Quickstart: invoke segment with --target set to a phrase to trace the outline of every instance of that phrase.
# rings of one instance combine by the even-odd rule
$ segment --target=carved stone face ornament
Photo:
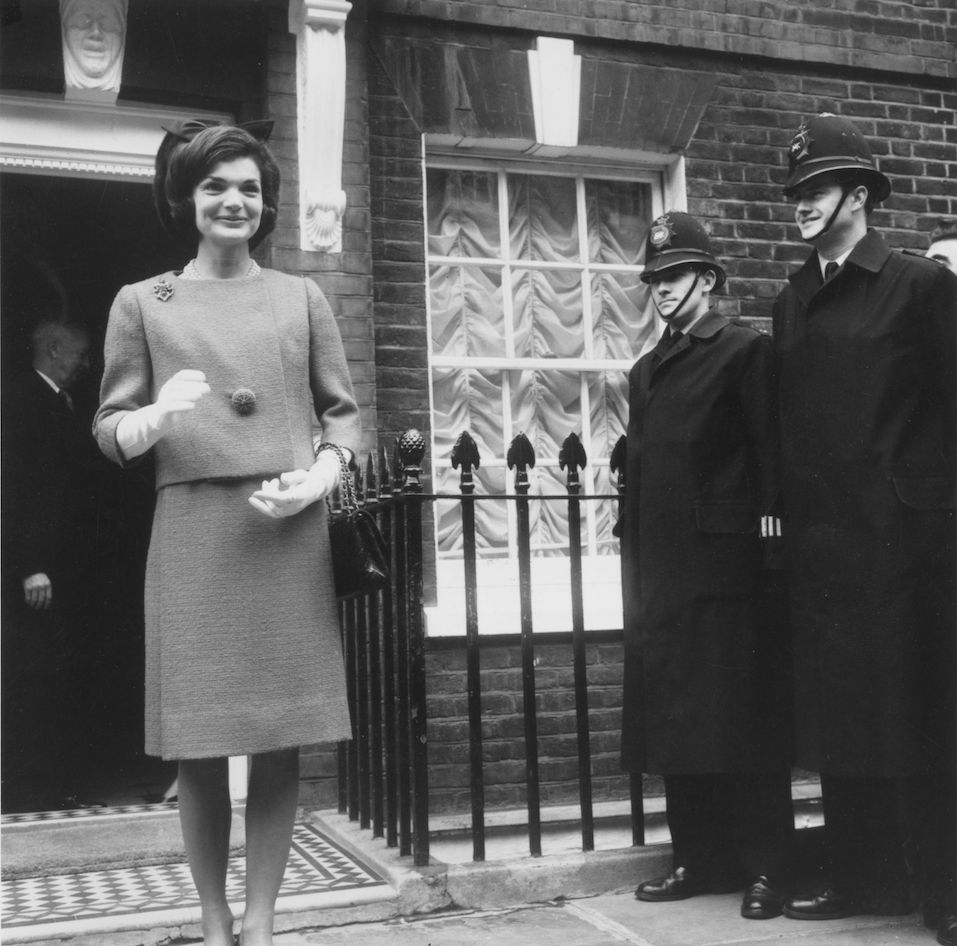
[[[60,0],[65,80],[68,88],[118,91],[120,86],[127,14],[127,0]]]

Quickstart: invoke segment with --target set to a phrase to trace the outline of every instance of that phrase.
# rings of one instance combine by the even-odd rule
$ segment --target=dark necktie
[[[839,268],[839,264],[833,260],[826,263],[824,273],[824,281],[829,282],[837,272]]]
[[[57,391],[57,396],[63,407],[71,413],[72,413],[74,409],[73,400],[67,391],[61,388]]]

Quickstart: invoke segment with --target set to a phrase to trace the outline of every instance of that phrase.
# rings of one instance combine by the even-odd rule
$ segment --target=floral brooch
[[[162,279],[152,286],[152,291],[154,295],[159,301],[164,302],[168,301],[172,296],[174,291],[172,284],[165,279]]]

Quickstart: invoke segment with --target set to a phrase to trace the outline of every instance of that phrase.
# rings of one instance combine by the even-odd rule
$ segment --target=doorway
[[[103,341],[111,302],[120,287],[184,263],[156,220],[149,183],[2,173],[0,179],[0,366],[1,406],[11,403],[7,393],[30,368],[29,339],[39,319],[49,316],[80,324],[91,339],[91,367],[88,375],[71,390],[78,413],[89,419],[95,409],[102,366]],[[79,697],[58,708],[65,729],[79,733],[79,763],[71,777],[71,793],[82,801],[118,805],[159,802],[175,777],[175,766],[143,755],[143,579],[153,500],[152,471],[147,463],[123,472],[105,461],[94,448],[93,494],[95,526],[87,548],[90,573],[84,580],[83,623],[74,630]],[[42,784],[34,784],[20,747],[26,744],[35,757],[50,749],[30,744],[30,718],[16,703],[18,689],[32,699],[29,661],[7,643],[23,633],[24,608],[19,609],[17,564],[5,540],[3,562],[4,711],[3,716],[3,813],[54,807]],[[0,529],[6,537],[12,525],[24,522],[5,503],[0,506]],[[58,759],[49,757],[36,771],[54,771]],[[17,465],[4,462],[5,473]]]

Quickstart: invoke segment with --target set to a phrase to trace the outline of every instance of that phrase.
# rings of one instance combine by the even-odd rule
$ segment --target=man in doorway
[[[919,855],[920,891],[928,924],[938,926],[939,943],[954,943],[954,842],[955,528],[955,456],[957,445],[957,278],[944,267],[919,257],[892,252],[867,222],[872,208],[890,194],[890,180],[876,168],[867,143],[852,121],[825,113],[806,120],[791,141],[785,195],[793,202],[797,228],[814,251],[783,289],[774,306],[774,341],[779,366],[784,502],[795,660],[797,764],[821,772],[828,882],[817,894],[790,899],[783,912],[794,919],[829,919],[859,914],[900,915],[912,911],[914,899],[904,853],[906,839],[914,839]]]
[[[762,522],[766,534],[778,491],[776,426],[770,338],[733,323],[712,308],[711,293],[725,283],[725,271],[712,254],[708,236],[694,217],[671,211],[655,220],[648,233],[643,280],[650,283],[652,300],[664,325],[659,345],[639,359],[630,372],[625,501],[621,527],[626,648],[622,748],[625,769],[664,775],[668,821],[673,843],[673,870],[666,876],[639,884],[635,897],[650,902],[675,901],[706,893],[745,888],[740,915],[753,920],[780,915],[793,834],[787,708],[781,705],[787,664],[784,628],[770,623],[762,605]]]
[[[95,548],[96,486],[94,476],[97,460],[88,419],[83,417],[70,392],[89,369],[89,338],[82,328],[54,320],[42,320],[31,333],[32,368],[5,391],[3,428],[4,522],[3,720],[4,808],[53,809],[82,805],[76,794],[85,736],[72,725],[80,717],[86,671],[83,654],[88,650],[91,565]]]

